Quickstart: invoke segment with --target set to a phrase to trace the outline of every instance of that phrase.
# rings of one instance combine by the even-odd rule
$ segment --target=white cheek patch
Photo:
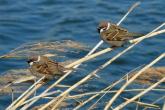
[[[30,62],[29,65],[32,66],[33,64],[33,62]]]
[[[105,29],[100,29],[100,33],[102,33],[104,30]]]
[[[42,59],[41,58],[39,55],[38,58],[36,62],[38,62]]]
[[[108,22],[108,25],[106,29],[107,31],[109,29],[111,24]]]

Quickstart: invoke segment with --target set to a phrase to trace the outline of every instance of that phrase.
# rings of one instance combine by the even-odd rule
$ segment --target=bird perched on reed
[[[126,42],[134,37],[138,37],[143,35],[144,34],[132,33],[134,32],[129,32],[125,29],[114,24],[106,21],[102,21],[101,23],[100,21],[98,28],[97,28],[99,33],[102,40],[108,43],[113,47],[118,47],[123,46]]]
[[[27,62],[30,66],[29,69],[31,73],[37,77],[40,77],[45,76],[45,79],[49,80],[55,78],[55,77],[64,75],[69,69],[66,68],[61,65],[57,62],[51,60],[47,57],[43,56],[32,56],[34,57],[30,57],[27,61]]]

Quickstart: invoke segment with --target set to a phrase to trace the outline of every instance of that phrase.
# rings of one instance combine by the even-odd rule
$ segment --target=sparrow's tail
[[[138,37],[144,36],[146,34],[136,33],[132,32],[134,33],[130,33],[130,36],[134,38],[135,36],[135,38]]]

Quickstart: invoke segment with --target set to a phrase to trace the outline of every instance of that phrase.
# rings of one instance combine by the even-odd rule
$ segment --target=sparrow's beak
[[[100,28],[97,28],[98,33],[100,33]]]
[[[31,61],[29,60],[25,61],[29,64]]]

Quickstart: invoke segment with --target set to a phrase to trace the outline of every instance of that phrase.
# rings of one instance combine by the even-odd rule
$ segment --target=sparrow
[[[27,61],[27,63],[28,63],[30,67],[29,68],[30,71],[34,76],[39,77],[45,76],[45,79],[50,80],[50,79],[54,79],[56,77],[64,75],[69,69],[66,68],[59,64],[58,62],[50,60],[48,57],[44,56],[34,56],[30,57]]]
[[[129,32],[125,29],[116,25],[116,24],[111,23],[106,21],[101,21],[103,22],[100,22],[97,29],[99,34],[100,34],[101,39],[106,42],[108,43],[113,47],[119,47],[124,46],[124,44],[129,40],[134,38],[132,37],[138,37],[143,35],[141,34],[130,32]]]

